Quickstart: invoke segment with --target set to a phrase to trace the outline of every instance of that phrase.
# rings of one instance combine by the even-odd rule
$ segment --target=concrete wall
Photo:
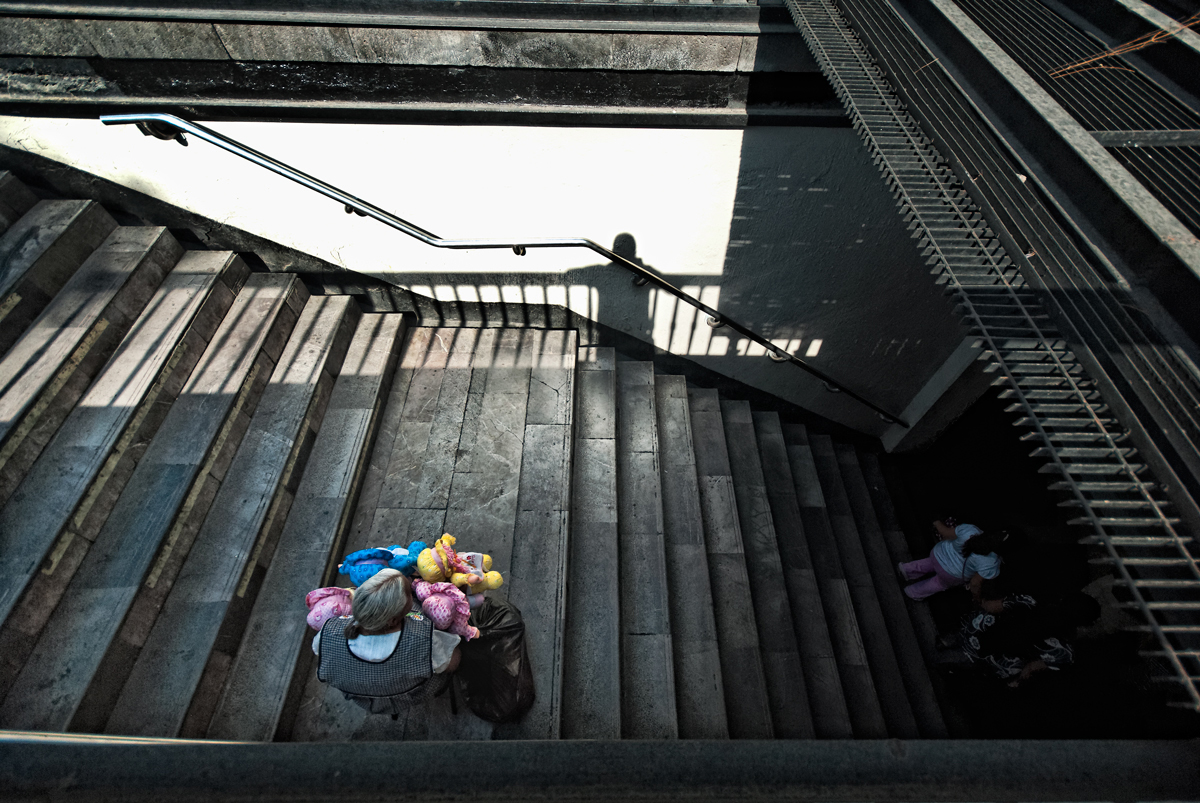
[[[343,188],[443,237],[580,236],[633,248],[643,263],[892,411],[902,411],[961,342],[962,330],[928,273],[891,200],[851,129],[830,128],[660,129],[221,123],[210,127]],[[623,272],[595,263],[591,251],[536,250],[521,258],[505,251],[436,251],[362,217],[345,215],[338,205],[198,141],[187,148],[146,138],[131,127],[108,128],[89,120],[0,117],[0,140],[349,268],[443,299],[556,303],[865,432],[882,433],[884,422],[790,366],[775,364],[726,330],[713,330],[673,299],[631,284]]]

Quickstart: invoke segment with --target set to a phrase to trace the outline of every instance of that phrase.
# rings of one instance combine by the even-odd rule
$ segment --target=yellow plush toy
[[[473,595],[501,587],[504,580],[499,572],[491,570],[492,560],[490,555],[469,552],[459,553],[454,550],[455,538],[446,532],[430,547],[420,553],[417,560],[417,569],[422,578],[429,582],[449,582]]]

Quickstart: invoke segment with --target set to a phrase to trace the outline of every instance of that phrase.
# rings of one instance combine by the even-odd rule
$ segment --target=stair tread
[[[620,619],[610,614],[613,601],[619,599],[618,565],[613,556],[618,554],[617,499],[615,355],[611,348],[580,350],[576,373],[577,413],[574,424],[576,433],[572,488],[571,539],[567,586],[569,617],[564,641],[562,721],[562,737],[574,739],[619,739],[621,735]]]
[[[273,329],[262,324],[282,316],[299,282],[295,277],[259,274],[251,277],[142,458],[74,578],[71,587],[51,617],[34,650],[0,710],[0,721],[7,727],[41,730],[65,730],[124,618],[141,586],[145,575],[206,458],[239,393],[229,393],[249,376]],[[52,696],[39,690],[53,688]]]
[[[402,315],[364,315],[357,327],[329,400],[322,425],[275,550],[287,559],[273,560],[263,581],[239,649],[229,671],[229,680],[208,728],[209,737],[268,742],[274,734],[297,666],[297,653],[308,656],[304,635],[308,630],[297,604],[309,590],[324,585],[341,522],[345,516],[382,392],[390,380],[405,323]]]
[[[947,738],[948,733],[911,620],[906,614],[904,595],[895,581],[894,564],[887,551],[879,521],[874,509],[869,489],[859,462],[856,449],[852,445],[837,443],[835,448],[844,486],[857,526],[865,559],[868,564],[887,631],[890,636],[902,679],[910,700],[912,711],[922,738]]]
[[[177,735],[205,667],[203,658],[212,650],[229,604],[235,594],[295,447],[303,442],[307,413],[320,388],[327,394],[343,358],[357,315],[348,315],[352,302],[346,295],[315,298],[307,304],[264,392],[250,425],[184,565],[140,653],[107,724],[107,733],[171,737]]]
[[[783,426],[804,529],[814,565],[855,736],[859,738],[886,738],[887,730],[856,619],[848,585],[840,560],[806,427],[790,423]]]
[[[754,610],[717,390],[689,389],[688,396],[701,507],[709,569],[729,729],[731,738],[772,739],[773,731],[769,701],[756,628],[745,626],[754,619]]]
[[[785,599],[786,588],[780,555],[749,402],[722,400],[721,407],[748,572],[754,579],[751,590],[776,738],[813,738],[814,728],[790,608]]]
[[[666,576],[674,658],[677,719],[680,737],[692,739],[728,739],[729,733],[720,661],[701,514],[686,383],[682,376],[656,376],[655,385],[667,571]]]
[[[884,620],[849,499],[845,489],[836,452],[831,437],[810,432],[809,438],[832,530],[847,583],[881,709],[890,737],[917,738],[919,733],[891,641],[891,635]]]
[[[545,352],[530,369],[518,498],[508,597],[523,613],[535,689],[540,690],[532,708],[519,723],[499,729],[504,738],[531,739],[556,739],[560,737],[561,715],[563,637],[566,615],[566,590],[561,582],[547,582],[547,577],[564,578],[567,568],[573,426],[574,370],[577,348],[576,333],[559,330],[535,330],[554,338],[563,352]]]
[[[245,265],[229,252],[190,252],[167,277],[131,331],[0,512],[0,621],[7,619],[20,594],[102,468],[109,454],[194,320],[210,336],[217,322],[198,322],[207,310],[222,315],[245,277]]]
[[[101,206],[89,201],[40,201],[0,237],[0,303],[9,308],[0,321],[0,354],[6,352],[85,260],[118,225]]]
[[[669,610],[665,583],[666,565],[653,364],[648,362],[618,362],[616,367],[617,423],[619,569],[622,646],[621,721],[623,738],[656,739],[678,737]]]
[[[445,510],[406,511],[389,509],[384,491],[414,376],[417,352],[422,356],[435,330],[430,328],[410,328],[387,395],[356,509],[342,553],[347,554],[374,546],[407,545],[413,540],[426,540],[443,530]],[[361,708],[346,700],[339,690],[319,681],[314,670],[310,675],[290,733],[291,741],[344,741],[353,737],[372,722],[383,723],[384,733],[378,737],[404,738],[406,733],[420,739],[420,719],[412,716],[394,724],[386,718],[372,717]],[[335,584],[345,587],[351,585],[347,577],[339,575]],[[429,702],[429,707],[438,704],[445,697]],[[492,729],[489,723],[486,739],[491,737]],[[429,396],[421,396],[424,402],[431,404]],[[465,711],[460,720],[471,718]]]
[[[0,360],[0,443],[4,443],[15,435],[22,418],[49,387],[62,381],[61,372],[73,369],[69,361],[83,357],[77,350],[87,350],[100,332],[105,342],[123,333],[161,280],[182,254],[182,249],[171,235],[162,227],[126,227],[115,230],[79,267],[25,333]],[[133,313],[121,308],[120,301],[133,302],[137,308]],[[106,325],[112,332],[94,329]],[[127,288],[136,298],[128,298]]]
[[[893,496],[878,457],[874,453],[864,452],[860,458],[860,463],[891,563],[912,561],[912,554],[898,516],[896,506],[907,501],[902,497]],[[938,633],[929,606],[906,601],[906,607],[917,638],[916,642],[924,657],[926,666],[931,666],[936,658]],[[965,720],[940,675],[933,673],[929,677],[941,705],[942,715],[951,738],[965,738],[970,734]],[[907,514],[911,521],[911,511]]]
[[[811,558],[800,519],[800,512],[779,417],[776,413],[755,412],[753,416],[764,475],[772,513],[792,618],[817,738],[847,739],[854,737]]]

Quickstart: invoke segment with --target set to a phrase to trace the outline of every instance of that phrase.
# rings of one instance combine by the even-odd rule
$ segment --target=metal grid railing
[[[1083,126],[1092,131],[1131,130],[1200,130],[1200,114],[1185,105],[1123,58],[1110,57],[1091,63],[1086,69],[1062,70],[1064,66],[1078,63],[1105,51],[1104,47],[1036,0],[955,0],[956,4]],[[1114,148],[1110,152],[1195,233],[1200,233],[1200,148]]]
[[[1006,409],[1019,415],[1015,425],[1029,431],[1021,438],[1035,445],[1032,455],[1048,459],[1042,471],[1057,476],[1050,488],[1069,494],[1064,504],[1079,509],[1073,523],[1087,525],[1092,534],[1083,540],[1103,549],[1098,560],[1109,564],[1124,588],[1156,645],[1149,653],[1165,659],[1189,706],[1200,709],[1200,629],[1192,615],[1200,610],[1200,569],[1161,489],[1127,444],[1128,434],[1112,414],[1013,259],[964,183],[979,177],[959,176],[909,113],[866,48],[831,0],[787,0],[789,9],[824,73],[831,81],[894,194],[932,270],[947,285],[976,334],[1005,397],[1014,402]],[[933,57],[914,49],[896,58],[907,58],[905,70],[921,70],[934,64]],[[888,7],[876,11],[890,16],[898,34],[902,23]]]

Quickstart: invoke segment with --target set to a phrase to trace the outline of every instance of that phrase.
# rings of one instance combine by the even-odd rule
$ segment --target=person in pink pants
[[[976,596],[984,579],[993,579],[999,575],[1000,557],[994,551],[991,539],[977,526],[969,524],[958,524],[952,518],[933,522],[939,541],[927,558],[897,564],[898,572],[903,581],[920,580],[903,588],[906,595],[915,600],[922,600],[938,592],[966,584]],[[967,542],[978,535],[985,539],[965,549]]]

